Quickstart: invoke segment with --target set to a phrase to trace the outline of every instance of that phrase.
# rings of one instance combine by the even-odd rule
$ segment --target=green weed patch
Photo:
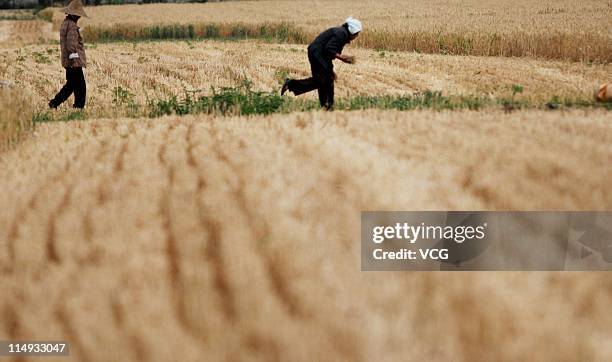
[[[315,110],[320,108],[317,101],[287,96],[283,97],[276,92],[265,92],[253,90],[250,82],[246,81],[236,87],[212,88],[211,94],[198,96],[192,92],[187,92],[181,97],[174,95],[167,98],[149,100],[147,107],[149,117],[155,117],[174,114],[181,115],[203,113],[221,115],[247,115],[298,112]],[[361,95],[348,98],[341,98],[336,101],[335,110],[387,109],[405,111],[420,109],[427,109],[439,111],[446,110],[476,110],[497,108],[509,112],[522,109],[597,108],[612,109],[612,104],[608,103],[602,104],[590,100],[578,99],[562,99],[555,97],[545,104],[534,104],[524,100],[518,100],[514,96],[506,98],[494,99],[482,96],[447,96],[439,92],[427,91],[404,96],[380,95]]]
[[[303,32],[291,24],[283,23],[246,24],[242,23],[223,23],[219,24],[177,24],[144,26],[140,25],[122,24],[111,26],[99,26],[89,27],[83,30],[84,37],[90,42],[138,41],[155,40],[182,39],[228,39],[232,40],[249,39],[261,39],[279,42],[304,43],[308,40]]]

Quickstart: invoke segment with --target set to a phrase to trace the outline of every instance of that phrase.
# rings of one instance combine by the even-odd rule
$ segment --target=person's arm
[[[342,55],[341,52],[343,48],[347,41],[346,36],[342,33],[335,33],[327,43],[324,49],[330,54],[332,58],[337,59],[343,62],[351,64],[354,63],[355,59],[353,56],[347,55]]]
[[[325,52],[327,53],[330,59],[337,59],[342,60],[343,58],[341,54],[343,48],[347,41],[343,33],[334,32],[327,42],[324,47]]]
[[[79,36],[77,26],[69,26],[67,30],[66,39],[66,48],[68,52],[70,61],[71,60],[79,58],[78,51],[78,40]]]
[[[336,53],[335,56],[335,58],[345,63],[352,64],[356,63],[355,62],[355,57],[350,55],[344,55]]]

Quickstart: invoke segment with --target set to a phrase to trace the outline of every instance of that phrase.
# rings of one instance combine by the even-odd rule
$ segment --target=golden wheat
[[[0,21],[0,49],[16,47],[29,44],[50,43],[56,43],[58,39],[58,35],[57,31],[53,31],[51,23],[38,20],[28,20],[26,21]]]
[[[142,105],[152,98],[233,85],[248,77],[256,90],[276,90],[285,75],[306,76],[310,72],[304,46],[255,42],[172,42],[92,45],[88,46],[88,114],[112,119],[41,124],[34,139],[0,155],[0,200],[0,340],[70,340],[73,359],[90,361],[195,360],[357,360],[512,360],[611,361],[608,343],[612,318],[608,311],[612,298],[610,278],[604,273],[489,273],[483,274],[359,273],[359,212],[363,210],[611,210],[612,132],[609,113],[601,110],[487,112],[318,112],[260,117],[168,117],[153,119],[122,119],[131,102]],[[432,89],[455,95],[470,94],[509,97],[515,84],[525,88],[515,97],[541,103],[553,96],[592,97],[593,88],[612,74],[611,65],[494,57],[463,57],[366,50],[352,45],[346,49],[360,59],[356,66],[338,65],[338,95],[403,94]],[[64,81],[57,44],[32,45],[47,28],[28,29],[22,39],[15,40],[15,27],[0,25],[0,76],[12,80],[16,88],[35,95],[30,110],[42,110]],[[294,8],[283,20],[307,19],[310,13],[331,12],[306,21],[314,31],[339,21],[331,9],[346,11],[346,1],[308,2],[309,8],[278,2],[249,3],[88,8],[103,27],[111,21],[98,16],[107,11],[122,23],[129,17],[141,22],[151,9],[164,10],[164,17],[207,22],[204,6],[230,6],[231,19],[241,23],[265,15],[276,21],[277,9]],[[572,33],[581,27],[595,34],[581,15],[571,15],[569,1],[548,3],[541,16],[566,21]],[[461,14],[465,18],[500,20],[510,4],[502,4],[490,17],[483,9],[467,16],[463,7],[432,2],[430,16]],[[392,24],[392,7],[368,7],[372,2],[351,2],[355,8],[372,11],[369,23]],[[598,25],[606,11],[593,2],[583,3]],[[539,9],[523,1],[518,8]],[[152,24],[164,22],[159,13]],[[510,17],[509,24],[526,21]]]
[[[85,28],[92,34],[100,34],[121,25],[124,30],[124,39],[129,40],[138,29],[154,27],[165,24],[191,24],[195,26],[206,24],[241,23],[257,25],[267,22],[289,22],[304,30],[302,38],[308,41],[324,28],[340,24],[346,16],[353,15],[362,19],[366,28],[356,44],[370,48],[392,50],[413,50],[428,53],[504,56],[530,56],[551,59],[612,62],[612,34],[609,30],[612,26],[612,6],[603,2],[595,0],[576,2],[571,0],[534,2],[527,0],[504,2],[485,0],[434,2],[388,0],[376,1],[268,1],[195,4],[162,4],[142,6],[109,6],[88,8],[92,19],[84,19]],[[56,14],[54,23],[59,24],[63,15]]]
[[[92,117],[124,115],[124,109],[116,106],[118,102],[146,105],[148,100],[173,95],[182,96],[185,90],[209,93],[211,87],[235,86],[245,79],[252,81],[254,90],[277,91],[284,76],[304,77],[309,75],[310,70],[304,46],[280,45],[255,42],[216,42],[204,41],[195,43],[179,42],[161,42],[129,44],[100,44],[88,49],[89,67],[85,70],[88,83],[88,111]],[[555,96],[573,98],[591,99],[593,90],[612,73],[612,65],[589,65],[551,61],[542,61],[487,57],[458,57],[395,52],[378,52],[350,47],[346,51],[357,55],[358,63],[353,66],[342,64],[335,66],[338,76],[337,95],[345,98],[356,95],[404,95],[428,90],[441,91],[447,95],[467,95],[486,96],[495,99],[512,96],[512,85],[523,85],[524,91],[515,98],[541,104]],[[0,52],[8,64],[7,76],[19,86],[31,90],[37,97],[39,107],[44,107],[65,80],[64,72],[59,63],[59,48],[55,46],[29,46]],[[125,99],[118,99],[116,91],[120,88],[130,93]]]
[[[0,84],[0,153],[13,146],[27,135],[33,128],[32,119],[33,115],[32,98],[28,91],[16,89],[4,88]]]
[[[339,25],[349,14],[362,19],[366,30],[383,29],[402,31],[429,31],[433,29],[453,31],[472,31],[494,33],[505,33],[520,30],[528,33],[583,32],[609,36],[610,15],[612,8],[604,2],[595,0],[582,1],[578,4],[570,0],[548,0],[535,2],[527,0],[509,2],[485,0],[460,0],[423,2],[414,0],[369,0],[356,2],[344,0],[338,1],[310,0],[288,1],[244,1],[198,4],[164,4],[87,7],[90,18],[83,20],[86,25],[124,24],[129,23],[156,25],[162,23],[188,23],[207,22],[220,23],[228,21],[251,23],[287,21],[306,26],[310,30],[321,30],[321,27]],[[56,21],[62,18],[62,14],[56,14]]]
[[[121,119],[41,125],[36,140],[0,157],[0,181],[7,192],[0,193],[0,339],[68,339],[74,359],[91,361],[198,360],[201,355],[213,360],[405,360],[496,360],[610,361],[612,354],[608,347],[612,285],[606,273],[359,273],[360,210],[446,210],[521,209],[602,210],[612,208],[611,178],[612,132],[608,112],[439,113],[370,111],[297,114],[267,117],[172,117],[150,120]]]

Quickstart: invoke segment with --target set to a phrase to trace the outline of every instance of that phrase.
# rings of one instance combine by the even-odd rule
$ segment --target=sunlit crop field
[[[610,157],[612,134],[608,113],[574,111],[566,113],[390,112],[370,111],[279,115],[264,117],[169,117],[158,119],[123,119],[47,124],[39,127],[34,137],[0,159],[0,177],[7,192],[0,193],[0,311],[0,339],[70,339],[72,356],[79,360],[197,360],[197,354],[216,360],[403,360],[406,354],[422,360],[611,360],[612,351],[606,348],[612,321],[608,308],[612,300],[610,277],[605,273],[441,273],[363,273],[359,271],[360,210],[452,210],[519,209],[602,210],[612,206]]]
[[[33,110],[31,106],[33,98],[28,91],[3,89],[0,86],[0,108],[1,112],[0,125],[0,153],[15,145],[33,128],[32,121]]]
[[[304,46],[275,44],[256,42],[216,42],[212,41],[192,42],[178,41],[128,44],[99,44],[88,49],[90,64],[86,71],[89,88],[89,112],[93,117],[110,116],[122,110],[121,106],[131,102],[143,106],[148,100],[174,95],[181,96],[187,91],[198,91],[205,94],[213,87],[234,86],[244,80],[253,81],[253,89],[277,92],[285,76],[306,77],[310,71]],[[357,55],[358,63],[354,66],[342,64],[335,66],[338,78],[336,95],[344,98],[359,95],[408,94],[430,90],[439,91],[447,95],[470,95],[494,98],[512,97],[512,85],[521,85],[524,91],[514,97],[541,105],[555,96],[590,100],[597,85],[612,73],[612,65],[590,65],[552,61],[527,61],[497,57],[462,57],[394,52],[383,52],[347,47],[347,51]],[[59,52],[56,46],[27,46],[26,47],[0,51],[0,58],[10,64],[5,75],[21,86],[29,89],[43,100],[52,98],[65,79],[63,70],[57,63]],[[308,99],[314,99],[317,95],[313,94]]]
[[[125,37],[135,36],[143,27],[148,28],[163,25],[180,24],[187,25],[233,23],[256,24],[286,22],[305,32],[303,38],[309,40],[324,28],[340,24],[346,16],[351,15],[362,19],[366,30],[358,41],[358,45],[376,49],[399,50],[417,50],[423,52],[481,55],[534,56],[542,58],[601,61],[612,62],[612,7],[609,2],[594,0],[576,2],[571,0],[553,1],[493,1],[489,0],[447,1],[384,0],[380,1],[241,1],[199,4],[163,4],[147,6],[104,6],[90,9],[91,19],[84,20],[92,37],[104,37],[104,33],[120,31]],[[55,23],[61,22],[61,16],[56,14]]]
[[[71,110],[71,99],[56,111],[47,110],[47,103],[65,82],[54,24],[40,20],[0,20],[0,83],[1,126],[0,170],[0,340],[70,340],[72,359],[86,361],[250,360],[269,361],[396,361],[410,359],[428,361],[611,361],[612,281],[607,273],[360,273],[360,210],[612,210],[612,125],[609,106],[593,101],[595,87],[611,80],[611,4],[598,1],[432,1],[245,1],[200,4],[87,7],[91,18],[82,23],[87,51],[87,108],[82,112]],[[316,33],[350,15],[362,18],[366,27],[361,40],[344,48],[358,58],[355,65],[335,64],[338,112],[322,112],[316,104],[316,93],[300,97],[277,95],[284,78],[310,75],[305,43]],[[223,113],[190,106],[200,97],[211,97],[248,83],[247,103],[254,96],[273,105],[246,117],[238,106]],[[399,111],[380,100],[393,99],[411,111]],[[460,45],[472,38],[470,52],[448,46]],[[504,52],[483,46],[493,38]],[[193,33],[209,31],[211,36],[188,36],[191,24]],[[434,93],[441,104],[422,99]]]
[[[612,11],[610,4],[604,1],[588,0],[579,3],[569,0],[554,1],[550,0],[536,1],[522,0],[510,2],[488,0],[446,1],[437,0],[425,2],[413,0],[367,0],[358,2],[343,0],[328,1],[320,0],[303,0],[293,1],[273,0],[269,1],[240,1],[200,4],[167,4],[91,7],[88,13],[91,18],[86,20],[87,24],[97,25],[112,24],[148,24],[171,23],[224,22],[232,21],[250,23],[287,21],[302,24],[315,31],[325,26],[337,23],[349,15],[361,18],[368,30],[387,29],[402,31],[430,31],[434,28],[438,30],[492,32],[503,33],[520,30],[530,33],[564,32],[569,33],[581,31],[610,36],[610,15]]]

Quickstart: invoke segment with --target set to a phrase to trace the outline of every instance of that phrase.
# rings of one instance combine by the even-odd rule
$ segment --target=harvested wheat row
[[[88,83],[88,112],[91,117],[108,117],[131,114],[136,106],[145,107],[149,102],[174,96],[183,97],[186,91],[196,91],[200,94],[211,94],[211,87],[233,87],[246,80],[251,81],[254,90],[277,92],[284,77],[307,77],[310,71],[304,46],[271,44],[258,42],[218,42],[214,41],[188,42],[160,42],[129,44],[99,44],[88,49],[89,66],[85,72]],[[542,105],[554,97],[592,100],[594,91],[612,72],[612,64],[591,65],[553,61],[541,61],[496,57],[459,57],[398,52],[381,52],[347,47],[347,52],[357,55],[358,63],[353,66],[342,64],[335,65],[338,76],[336,91],[337,97],[346,99],[358,96],[406,96],[416,92],[437,91],[447,96],[469,95],[494,100],[510,98]],[[38,45],[0,51],[0,59],[6,59],[7,77],[36,95],[38,108],[45,106],[65,80],[65,74],[59,64],[59,47]],[[513,95],[513,86],[522,86],[522,92]],[[305,100],[314,100],[317,96],[311,93]]]

